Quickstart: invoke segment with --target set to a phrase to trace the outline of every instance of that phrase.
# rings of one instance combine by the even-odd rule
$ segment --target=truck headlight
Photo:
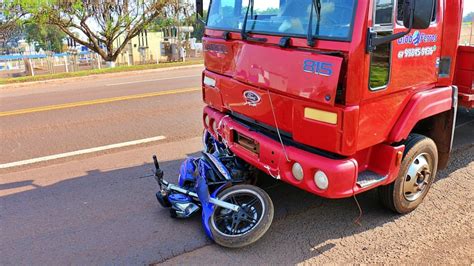
[[[295,162],[292,167],[292,173],[295,179],[297,179],[299,181],[303,180],[304,175],[302,166],[299,163]]]
[[[216,80],[207,76],[205,76],[203,82],[206,85],[211,87],[215,87],[216,85]]]
[[[328,179],[327,175],[324,172],[320,170],[318,170],[314,175],[314,181],[317,187],[322,190],[326,190],[328,187],[329,182]]]

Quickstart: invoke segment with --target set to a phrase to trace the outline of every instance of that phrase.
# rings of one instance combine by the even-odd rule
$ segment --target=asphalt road
[[[197,136],[201,130],[202,124],[200,119],[203,105],[201,99],[200,84],[202,67],[192,67],[173,71],[148,71],[143,74],[124,74],[76,79],[72,82],[62,81],[4,90],[0,93],[0,119],[1,127],[0,164],[77,150],[152,137],[159,135],[165,136],[169,142]],[[129,100],[125,97],[145,95],[152,93],[169,92],[176,92],[172,94],[147,97]],[[97,99],[115,99],[118,101],[102,104],[96,104]],[[10,114],[11,112],[26,109],[34,112],[23,114]],[[62,109],[48,110],[66,104],[73,106]]]
[[[362,263],[398,262],[413,263],[441,263],[472,264],[474,260],[473,208],[474,174],[474,113],[460,112],[456,134],[455,148],[449,168],[439,173],[438,178],[426,200],[416,211],[404,216],[395,215],[381,207],[374,192],[366,193],[357,197],[363,211],[359,226],[353,221],[360,215],[354,199],[334,200],[322,199],[270,179],[266,180],[266,188],[275,203],[275,220],[268,233],[257,244],[238,250],[223,249],[213,244],[205,237],[198,217],[188,220],[172,220],[167,211],[159,207],[154,197],[157,187],[154,180],[147,176],[151,169],[151,154],[157,154],[168,179],[175,180],[180,163],[187,156],[200,152],[201,117],[202,105],[200,92],[191,88],[199,88],[201,67],[168,71],[151,71],[139,74],[125,74],[61,81],[0,91],[0,165],[64,153],[161,136],[160,140],[20,166],[0,170],[0,265],[23,264],[136,264],[164,263],[169,264],[278,264],[351,262]]]

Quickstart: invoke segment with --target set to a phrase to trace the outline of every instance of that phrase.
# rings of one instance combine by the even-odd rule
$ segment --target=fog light
[[[210,119],[208,115],[205,115],[204,120],[205,127],[208,128],[210,127]]]
[[[218,134],[217,130],[218,128],[217,121],[214,120],[212,123],[212,128],[214,133],[217,134]]]
[[[326,175],[323,171],[318,170],[314,175],[314,181],[317,187],[322,190],[326,190],[328,187],[328,183],[329,183],[328,179]]]
[[[299,181],[303,180],[304,175],[302,166],[298,163],[297,162],[293,164],[292,169],[292,173],[295,179],[297,179]]]

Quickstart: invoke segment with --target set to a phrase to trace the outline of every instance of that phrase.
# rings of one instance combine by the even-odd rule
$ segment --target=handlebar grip
[[[157,156],[155,155],[153,155],[153,159],[154,165],[157,170],[160,169],[159,164],[157,158]]]

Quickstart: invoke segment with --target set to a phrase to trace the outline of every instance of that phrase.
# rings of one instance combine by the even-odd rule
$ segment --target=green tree
[[[464,15],[463,22],[472,22],[474,16],[474,12],[472,12],[468,13],[465,17]]]
[[[170,0],[55,0],[4,0],[10,13],[20,12],[27,15],[28,20],[41,24],[54,25],[69,37],[78,43],[87,47],[98,54],[112,66],[120,54],[126,47],[130,40],[136,36],[154,20],[164,12],[164,8]]]
[[[63,40],[67,35],[61,31],[57,26],[49,25],[42,25],[34,23],[27,23],[24,28],[25,36],[26,34],[26,39],[28,43],[37,43],[36,50],[42,49],[46,51],[52,51],[58,53],[63,52]]]
[[[178,3],[177,1],[172,1],[166,5],[166,12],[161,16],[157,18],[149,28],[152,31],[161,31],[172,28],[179,26],[177,25],[188,26],[192,26],[195,30],[191,33],[191,37],[201,41],[204,33],[204,26],[203,22],[197,19],[195,12],[195,7],[192,1],[182,1]],[[207,9],[204,12],[204,18],[207,18]]]
[[[270,7],[264,10],[256,10],[256,13],[260,15],[276,15],[281,11],[279,10],[281,9],[277,8]]]
[[[161,16],[159,17],[153,21],[153,23],[148,27],[150,31],[156,31],[154,32],[161,31],[166,28],[171,27],[174,25],[175,25],[175,23],[174,19],[165,17],[163,16]]]
[[[191,35],[192,38],[196,38],[197,41],[201,41],[203,37],[205,28],[205,24],[199,19],[198,19],[196,15],[191,15],[193,16],[188,17],[186,23],[193,26],[194,30]],[[208,11],[206,10],[204,10],[203,18],[206,19]]]
[[[0,0],[0,39],[2,42],[3,47],[10,39],[16,36],[17,36],[20,31],[18,20],[24,16],[25,15],[21,12],[15,12],[12,14],[7,8],[7,4]]]

